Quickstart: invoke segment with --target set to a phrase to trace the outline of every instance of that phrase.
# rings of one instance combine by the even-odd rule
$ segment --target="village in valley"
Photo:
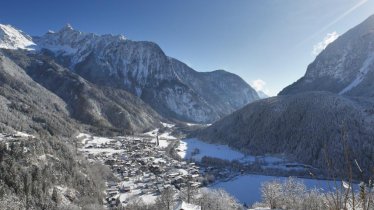
[[[81,150],[90,161],[99,161],[110,167],[118,181],[108,181],[106,193],[107,194],[106,201],[108,207],[118,207],[125,206],[129,201],[140,198],[146,203],[150,203],[154,202],[164,189],[172,189],[176,193],[185,188],[197,189],[202,186],[203,180],[199,168],[195,163],[185,161],[175,156],[178,154],[171,154],[170,148],[179,141],[173,137],[166,134],[158,136],[158,129],[144,134],[128,136],[121,136],[110,138],[98,137],[87,134],[81,134],[76,137],[81,141],[83,146]]]

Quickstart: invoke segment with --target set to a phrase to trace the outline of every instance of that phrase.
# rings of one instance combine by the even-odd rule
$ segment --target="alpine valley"
[[[31,36],[12,26],[0,24],[0,209],[88,209],[183,210],[233,210],[248,209],[248,204],[255,209],[373,209],[374,139],[374,15],[342,35],[326,47],[307,68],[305,75],[272,98],[261,91],[257,92],[240,77],[224,70],[199,72],[180,61],[166,55],[156,43],[147,41],[133,41],[121,35],[86,33],[75,29],[68,24],[56,32],[50,31],[41,36]]]

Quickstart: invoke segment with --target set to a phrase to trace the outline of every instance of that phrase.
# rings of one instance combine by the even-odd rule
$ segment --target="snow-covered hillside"
[[[0,48],[7,49],[20,49],[33,50],[35,46],[35,44],[32,40],[32,38],[21,31],[17,29],[16,29],[10,25],[6,25],[0,24]]]

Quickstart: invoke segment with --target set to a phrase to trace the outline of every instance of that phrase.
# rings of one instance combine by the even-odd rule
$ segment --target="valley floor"
[[[117,179],[108,182],[106,202],[108,207],[125,206],[130,200],[141,199],[146,203],[153,203],[165,188],[171,187],[177,192],[187,186],[214,188],[222,188],[244,204],[250,205],[261,200],[261,183],[273,180],[285,180],[288,175],[301,177],[306,176],[307,172],[313,169],[311,166],[289,161],[281,155],[275,156],[253,156],[245,155],[226,146],[206,143],[196,139],[179,139],[171,134],[175,125],[165,124],[166,132],[161,132],[157,129],[146,133],[132,136],[104,137],[99,137],[88,134],[80,134],[76,137],[80,140],[82,146],[81,151],[92,161],[99,161],[110,167]],[[301,179],[308,187],[327,189],[329,182],[323,180]]]

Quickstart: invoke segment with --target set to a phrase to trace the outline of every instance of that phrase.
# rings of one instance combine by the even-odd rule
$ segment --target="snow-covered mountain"
[[[222,70],[210,72],[197,72],[180,61],[167,56],[156,43],[145,41],[132,41],[121,35],[99,35],[92,33],[84,33],[74,29],[69,24],[57,32],[49,31],[44,36],[32,37],[9,25],[0,25],[0,48],[11,50],[19,49],[33,52],[29,55],[47,56],[53,61],[85,79],[95,85],[107,88],[121,89],[129,92],[141,99],[165,117],[188,121],[204,123],[212,122],[230,113],[259,98],[258,93],[238,76]]]
[[[31,50],[35,47],[35,43],[33,42],[31,37],[19,30],[9,25],[6,25],[0,24],[0,48],[7,49],[22,49]]]
[[[127,40],[123,35],[98,35],[91,33],[85,33],[75,30],[68,24],[57,32],[49,32],[42,36],[33,38],[39,50],[46,51],[55,56],[59,63],[69,68],[89,81],[99,85],[124,89],[136,95],[152,106],[156,110],[164,116],[188,121],[201,122],[205,123],[214,121],[259,98],[256,92],[239,77],[224,71],[216,71],[208,73],[201,73],[194,70],[183,63],[166,55],[158,45],[152,42]]]
[[[326,49],[319,54],[314,61],[314,62],[309,65],[305,75],[295,83],[287,87],[280,93],[280,95],[297,93],[307,91],[319,90],[328,91],[342,95],[359,96],[374,96],[374,16],[371,16],[362,23],[348,31],[326,47]]]

